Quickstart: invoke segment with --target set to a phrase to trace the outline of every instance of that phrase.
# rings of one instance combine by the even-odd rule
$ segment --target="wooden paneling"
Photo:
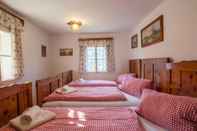
[[[197,97],[197,61],[182,61],[184,62],[176,63],[173,65],[172,74],[172,81],[170,90],[172,94],[185,95],[190,96]]]
[[[136,77],[140,78],[141,76],[141,60],[139,59],[133,59],[135,60],[130,60],[129,63],[129,69],[130,73],[135,73],[136,75]]]
[[[2,126],[8,122],[11,119],[15,117],[21,113],[27,108],[32,106],[32,83],[30,82],[22,84],[17,84],[1,88],[0,89],[0,122],[0,126]]]

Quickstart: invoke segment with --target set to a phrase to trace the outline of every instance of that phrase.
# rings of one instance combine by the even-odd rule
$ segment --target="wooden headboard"
[[[56,89],[60,87],[62,87],[61,80],[62,80],[61,77],[57,76],[53,77],[51,77],[46,79],[38,80],[36,81],[36,85],[37,99],[37,103],[40,107],[42,105],[43,99],[49,95]]]
[[[141,77],[141,59],[132,59],[134,60],[130,60],[129,63],[129,71],[137,75],[135,76],[139,78]]]
[[[170,93],[175,94],[181,95],[185,95],[190,96],[197,97],[197,61],[184,61],[177,63],[173,64],[172,73],[172,78],[171,82]]]
[[[61,73],[54,77],[52,77],[45,79],[37,80],[36,83],[37,99],[37,103],[40,107],[42,105],[43,101],[44,98],[51,94],[54,90],[67,84],[72,81],[72,71],[69,71]]]
[[[173,62],[170,58],[152,58],[150,59],[130,60],[130,71],[131,73],[135,73],[140,69],[141,75],[140,73],[141,78],[148,79],[152,80],[154,84],[154,88],[159,91],[168,93],[172,94],[189,96],[196,97],[197,97],[197,61],[184,61],[176,63],[172,63]],[[171,63],[172,68],[171,70],[167,70],[166,63]],[[139,62],[140,60],[140,64],[139,66]]]
[[[72,71],[66,71],[68,72],[63,72],[62,75],[62,81],[63,85],[65,85],[72,81],[73,80],[72,75]]]
[[[166,91],[168,84],[169,86],[170,76],[170,71],[166,69],[166,63],[170,63],[171,61],[171,59],[169,58],[152,58],[148,59],[142,59],[141,62],[141,78],[152,80],[154,85],[154,89],[158,90],[159,91],[167,92],[167,89]]]
[[[130,60],[130,72],[132,73],[136,73],[138,77],[138,78],[142,78],[152,80],[154,85],[154,89],[159,91],[168,92],[168,88],[167,88],[169,84],[170,78],[170,71],[166,69],[166,63],[168,63],[172,62],[170,58],[150,58],[146,59],[138,59]]]
[[[17,116],[23,112],[27,108],[32,106],[32,83],[30,82],[26,82],[26,83],[10,85],[11,86],[6,86],[2,88],[0,88],[0,119],[0,127],[8,123],[9,120]]]
[[[36,82],[36,86],[37,98],[37,103],[40,107],[42,104],[43,99],[51,93],[50,84],[51,80],[50,82],[50,78],[46,78],[48,79],[37,80]]]

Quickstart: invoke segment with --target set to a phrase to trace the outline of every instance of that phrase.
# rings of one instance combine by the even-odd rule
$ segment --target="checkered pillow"
[[[129,74],[122,74],[118,76],[117,80],[116,80],[118,84],[122,84],[123,82],[136,77],[136,74],[132,73],[127,73]]]
[[[153,87],[152,82],[151,80],[141,79],[134,78],[129,80],[128,80],[123,83],[121,89],[122,91],[126,93],[134,96],[139,97],[141,96],[143,90],[146,89],[151,89]]]
[[[197,103],[197,99],[184,96],[177,96],[163,93],[159,93],[159,92],[147,89],[146,88],[143,92],[140,105],[139,106],[136,110],[137,113],[143,117],[171,131],[197,131],[197,123],[193,121],[189,121],[191,120],[195,120],[196,119],[196,115],[192,117],[193,108],[194,107],[190,105],[196,105]],[[192,108],[189,107],[191,106]]]
[[[189,121],[192,121],[197,123],[197,102],[196,104],[192,104],[184,103],[185,104],[181,104],[179,110],[180,113],[181,111],[180,116],[180,117]]]

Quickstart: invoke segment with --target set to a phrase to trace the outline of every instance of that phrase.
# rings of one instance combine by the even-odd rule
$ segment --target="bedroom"
[[[197,4],[196,0],[140,0],[122,0],[117,1],[111,0],[103,1],[93,0],[83,1],[75,0],[45,1],[5,0],[1,0],[1,32],[10,32],[3,28],[3,20],[6,14],[11,15],[14,19],[18,19],[21,26],[17,26],[21,32],[21,37],[19,50],[19,65],[17,65],[19,69],[15,74],[18,77],[10,80],[3,80],[4,76],[9,77],[13,67],[6,64],[1,64],[1,81],[2,91],[5,96],[1,95],[2,107],[6,106],[8,102],[2,101],[10,90],[5,88],[10,84],[17,83],[23,83],[29,80],[32,84],[32,101],[33,105],[42,104],[44,97],[49,95],[53,91],[60,86],[59,81],[65,80],[62,84],[68,84],[71,80],[76,81],[100,80],[115,81],[121,74],[132,73],[137,74],[139,78],[148,79],[152,81],[155,89],[162,92],[163,91],[171,94],[179,92],[179,86],[192,88],[181,89],[185,91],[179,94],[189,96],[196,96],[196,60],[197,59],[195,39],[197,18]],[[142,35],[150,26],[156,22],[157,18],[162,18],[160,26],[163,27],[160,31],[161,36],[158,41],[148,43],[144,41]],[[85,57],[82,45],[86,45],[93,40],[93,44],[105,48],[100,48],[100,56],[98,53],[99,48],[91,48],[92,45],[88,47],[90,53],[89,57]],[[191,70],[191,72],[186,72],[184,77],[179,80],[179,76],[174,72],[180,68],[179,66],[184,66],[183,70]],[[9,116],[4,116],[4,109],[1,108],[1,118],[8,122],[12,118],[16,117],[16,112],[13,116],[6,113]],[[9,56],[8,52],[11,51],[7,49],[1,51],[1,60],[5,57]],[[67,24],[73,20],[77,22],[77,31],[72,31],[72,24]],[[103,93],[114,95],[107,92],[95,90],[92,95],[97,91],[101,93],[96,95],[103,95]],[[38,87],[40,81],[44,83],[44,89]],[[5,112],[14,112],[14,109],[5,109]],[[109,46],[97,45],[101,41]],[[88,63],[83,61],[84,57],[88,59]],[[150,45],[143,46],[143,43],[147,43]],[[97,81],[100,85],[104,81]],[[73,104],[80,106],[80,102]],[[182,61],[189,61],[181,64]],[[100,106],[104,104],[100,101]],[[9,26],[8,30],[13,29]],[[87,107],[90,103],[86,102]],[[136,39],[132,42],[132,38]],[[179,82],[183,79],[183,83]],[[116,94],[115,90],[111,88],[114,92]],[[116,104],[119,105],[118,101]]]

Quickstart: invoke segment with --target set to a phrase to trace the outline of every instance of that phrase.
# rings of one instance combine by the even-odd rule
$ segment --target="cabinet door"
[[[2,126],[8,123],[9,120],[17,116],[17,96],[15,95],[13,96],[11,96],[4,99],[0,101],[0,126]]]

